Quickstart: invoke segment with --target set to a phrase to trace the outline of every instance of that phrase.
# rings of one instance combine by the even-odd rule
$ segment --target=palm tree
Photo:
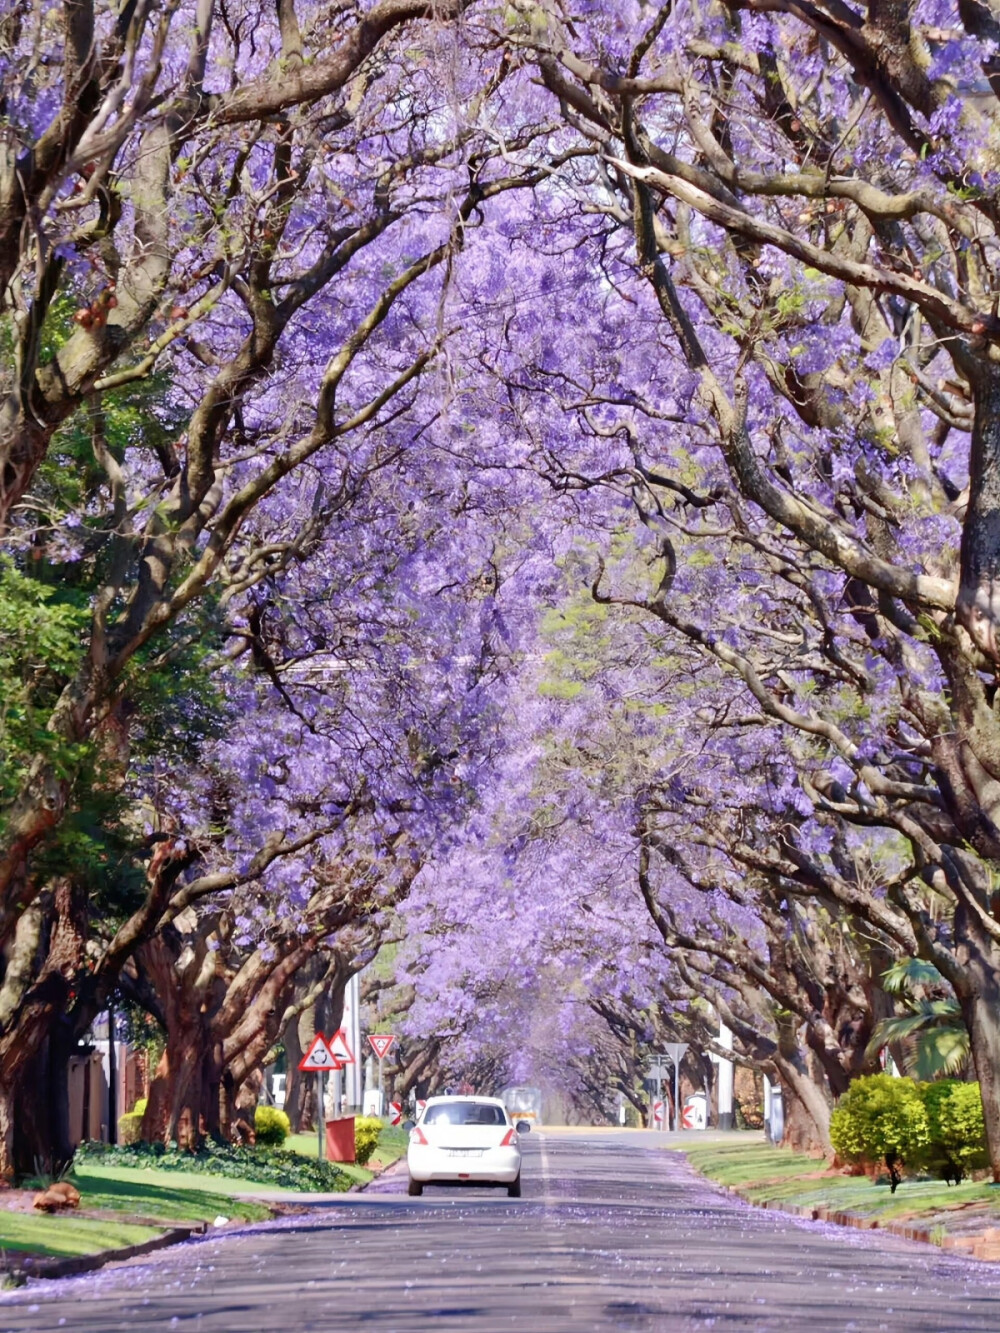
[[[881,1020],[876,1026],[866,1054],[870,1057],[877,1055],[884,1047],[895,1044],[902,1046],[909,1072],[920,1081],[931,1081],[943,1077],[954,1077],[964,1072],[970,1057],[969,1035],[956,1000],[948,982],[932,964],[920,959],[904,958],[892,965],[883,975],[882,984],[885,992],[900,997],[906,1012]]]

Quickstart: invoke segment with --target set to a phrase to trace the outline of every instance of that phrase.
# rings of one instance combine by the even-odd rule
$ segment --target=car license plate
[[[484,1150],[476,1148],[453,1148],[448,1150],[449,1157],[456,1158],[460,1158],[481,1157]]]

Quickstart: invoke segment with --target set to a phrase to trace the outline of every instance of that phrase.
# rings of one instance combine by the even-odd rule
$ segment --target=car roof
[[[426,1099],[427,1106],[457,1102],[471,1102],[481,1104],[496,1105],[504,1108],[504,1104],[500,1098],[471,1095],[454,1094],[435,1096]]]

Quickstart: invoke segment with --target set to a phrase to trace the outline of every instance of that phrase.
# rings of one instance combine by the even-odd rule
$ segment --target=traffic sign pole
[[[316,1074],[316,1082],[317,1112],[316,1117],[318,1141],[318,1160],[324,1160],[324,1118],[323,1075],[321,1071]]]

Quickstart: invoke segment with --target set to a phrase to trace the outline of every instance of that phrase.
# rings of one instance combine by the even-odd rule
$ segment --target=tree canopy
[[[0,23],[0,668],[0,1167],[66,1152],[56,1105],[67,1055],[114,996],[153,1016],[166,1035],[146,1136],[227,1132],[236,1105],[310,1012],[390,942],[392,962],[371,981],[370,1000],[403,1024],[399,1084],[541,1079],[593,1115],[620,1093],[644,1112],[643,1060],[662,1040],[689,1040],[692,1081],[709,1080],[721,1021],[733,1032],[736,1061],[781,1083],[799,1141],[828,1148],[831,1103],[890,1046],[904,1066],[944,1013],[981,1086],[994,1173],[1000,1180],[1000,724],[997,717],[1000,599],[1000,317],[997,310],[1000,16],[959,2],[633,4],[185,1],[169,4],[15,4]],[[907,969],[929,993],[899,993]]]

